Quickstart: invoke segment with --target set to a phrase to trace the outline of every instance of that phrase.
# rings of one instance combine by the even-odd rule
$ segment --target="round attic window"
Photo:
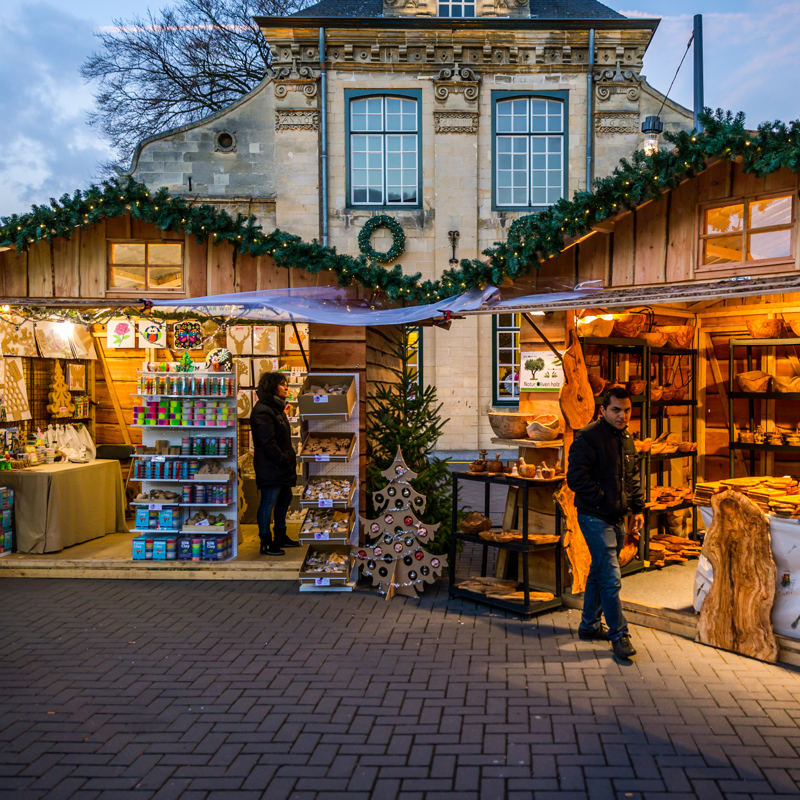
[[[234,133],[227,131],[221,131],[216,134],[215,141],[215,146],[218,151],[227,152],[233,152],[236,148],[236,141]]]

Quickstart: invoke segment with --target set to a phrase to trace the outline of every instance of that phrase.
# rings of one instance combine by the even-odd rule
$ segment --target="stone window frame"
[[[497,201],[497,143],[498,139],[497,130],[497,110],[499,102],[520,98],[537,98],[547,100],[560,100],[563,104],[563,121],[562,146],[563,170],[563,198],[569,197],[569,119],[570,113],[569,90],[492,90],[491,94],[492,150],[492,210],[498,212],[517,212],[530,213],[543,210],[553,204],[520,206],[514,205],[500,205]]]
[[[521,349],[521,314],[509,312],[506,314],[492,314],[492,402],[494,407],[518,407],[520,399],[519,381],[517,381],[516,396],[513,395],[513,378],[512,382],[512,396],[500,395],[500,389],[501,380],[499,375],[501,365],[499,360],[500,338],[502,334],[512,334],[512,356],[518,371],[520,367]],[[500,316],[511,316],[512,325],[500,325]]]
[[[474,18],[478,16],[478,6],[479,0],[437,0],[437,16],[441,18],[461,19],[468,18]],[[441,14],[443,7],[446,6],[450,12],[454,4],[460,7],[464,10],[463,6],[471,5],[473,14],[463,14],[456,16],[449,14]]]
[[[106,243],[106,295],[140,296],[143,291],[154,296],[168,296],[185,294],[187,277],[186,270],[186,258],[187,250],[185,241],[176,239],[120,238],[107,238]],[[181,245],[181,287],[153,288],[148,287],[148,273],[150,269],[161,265],[152,265],[148,264],[149,245]],[[143,266],[145,270],[145,287],[117,287],[112,285],[112,271],[115,266]],[[121,244],[145,244],[145,265],[138,265],[114,264],[113,259],[113,246]]]
[[[797,191],[790,189],[733,196],[722,199],[697,204],[695,272],[698,274],[715,276],[736,276],[763,272],[772,273],[781,268],[794,269],[798,255],[797,246],[798,228],[798,200]],[[705,234],[705,216],[707,211],[734,205],[743,205],[743,222],[741,231],[728,235],[739,235],[742,239],[742,260],[738,262],[704,264],[704,244],[706,240],[724,237],[726,234]],[[752,231],[762,233],[772,232],[778,230],[790,230],[790,256],[748,260],[746,256],[748,239]],[[791,223],[772,226],[760,226],[751,228],[748,221],[748,206],[760,201],[787,197],[791,199]]]
[[[345,89],[345,168],[346,190],[345,206],[347,210],[374,210],[385,211],[394,209],[401,210],[411,210],[423,208],[422,194],[423,186],[422,139],[423,130],[422,111],[422,89]],[[417,104],[417,202],[406,204],[376,204],[372,203],[358,204],[352,202],[351,182],[351,148],[350,144],[351,136],[350,124],[351,116],[351,102],[371,97],[398,97],[415,100]]]

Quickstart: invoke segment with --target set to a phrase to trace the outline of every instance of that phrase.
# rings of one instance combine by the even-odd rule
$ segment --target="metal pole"
[[[321,190],[322,242],[323,246],[327,246],[329,237],[328,228],[328,152],[327,129],[327,83],[325,28],[319,27],[319,51],[321,82],[320,87],[320,96],[321,113],[320,117],[321,135],[320,167],[321,173]]]
[[[593,155],[594,135],[593,112],[593,86],[594,78],[593,73],[595,61],[594,62],[595,40],[595,29],[589,29],[589,46],[587,76],[587,100],[586,155],[586,190],[590,191],[592,186],[593,176]]]
[[[693,42],[694,44],[694,127],[698,132],[703,129],[699,117],[704,107],[704,83],[703,46],[702,15],[698,14],[694,16]]]

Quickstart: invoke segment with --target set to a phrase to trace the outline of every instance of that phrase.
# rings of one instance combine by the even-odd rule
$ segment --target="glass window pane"
[[[498,199],[497,201],[499,205],[510,205],[512,202],[512,198],[511,189],[506,187],[498,187]]]
[[[353,188],[353,203],[367,203],[367,190],[364,188]]]
[[[705,210],[705,234],[722,233],[730,233],[742,230],[744,208],[743,204],[736,204],[717,208]]]
[[[119,264],[145,265],[145,244],[125,244],[112,244],[112,263]]]
[[[497,318],[497,327],[513,327],[513,314],[499,314]]]
[[[116,266],[111,269],[110,280],[110,286],[113,288],[145,288],[145,267],[122,267]]]
[[[547,193],[546,189],[542,188],[534,188],[532,194],[532,205],[543,205],[547,203]]]
[[[366,130],[366,115],[354,114],[352,118],[351,129],[354,131],[361,131]]]
[[[742,236],[725,236],[704,240],[704,254],[703,263],[708,265],[730,263],[737,263],[742,261]]]
[[[541,132],[546,132],[547,129],[546,124],[546,117],[542,116],[532,116],[532,124],[531,131],[536,133]]]
[[[747,256],[748,260],[773,259],[788,257],[791,255],[791,229],[780,230],[753,234],[749,236],[748,252]]]
[[[148,263],[151,265],[180,265],[183,263],[182,254],[182,244],[150,244],[148,247]]]
[[[792,198],[787,196],[756,201],[749,204],[749,220],[748,225],[751,229],[765,227],[790,224],[792,220]]]
[[[402,155],[398,152],[387,152],[387,167],[391,169],[399,169],[402,165]]]
[[[378,204],[382,203],[382,190],[375,188],[370,188],[368,191],[369,202]]]
[[[173,266],[171,267],[162,267],[150,268],[148,274],[148,288],[153,289],[182,288],[182,268]]]

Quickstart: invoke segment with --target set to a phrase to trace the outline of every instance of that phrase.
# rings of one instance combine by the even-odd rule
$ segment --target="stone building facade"
[[[601,178],[642,144],[641,121],[658,110],[664,98],[641,76],[642,60],[658,21],[628,19],[593,0],[323,0],[295,17],[258,19],[273,52],[273,71],[257,88],[225,110],[201,121],[141,142],[131,170],[138,180],[256,215],[266,228],[279,227],[308,239],[321,238],[321,103],[327,106],[329,242],[343,252],[358,254],[358,233],[369,217],[387,212],[399,221],[408,237],[401,267],[426,278],[440,277],[454,256],[451,232],[458,231],[455,258],[474,258],[505,235],[512,220],[587,187],[588,88],[592,74],[594,175]],[[424,381],[436,385],[450,423],[440,446],[450,453],[490,447],[491,432],[484,412],[494,404],[515,402],[507,371],[498,363],[501,333],[489,317],[471,317],[446,330],[425,330],[423,340]],[[667,128],[691,128],[692,112],[667,100],[661,114]],[[319,30],[325,30],[327,97],[321,97]],[[389,249],[389,234],[379,228],[372,241],[376,249]],[[595,37],[594,68],[589,68],[589,30]]]

